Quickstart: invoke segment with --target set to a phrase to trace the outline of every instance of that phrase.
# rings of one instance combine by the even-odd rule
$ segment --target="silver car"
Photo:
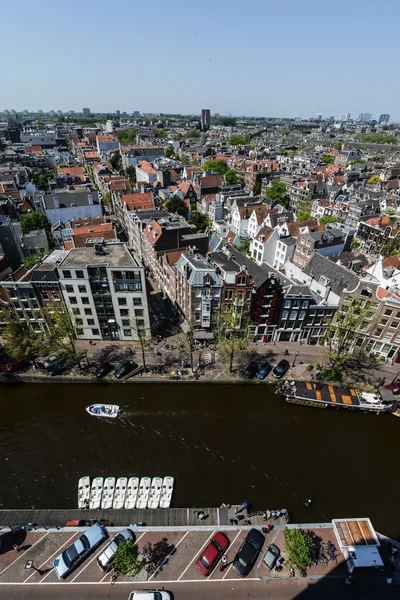
[[[63,579],[71,572],[107,537],[106,531],[101,527],[99,523],[95,523],[70,546],[57,557],[53,562],[54,568],[59,579]]]
[[[128,540],[133,540],[134,536],[133,532],[129,529],[122,529],[114,538],[105,548],[101,554],[97,557],[97,563],[101,570],[105,572],[109,571],[112,567],[114,556],[120,544]]]
[[[130,593],[128,600],[172,600],[172,596],[169,591],[159,590],[152,590],[138,590]]]

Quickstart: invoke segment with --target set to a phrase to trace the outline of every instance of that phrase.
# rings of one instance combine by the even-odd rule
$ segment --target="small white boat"
[[[113,503],[113,509],[123,509],[124,507],[126,493],[127,487],[127,478],[125,477],[118,478],[116,483],[114,496]]]
[[[103,509],[111,509],[113,506],[113,502],[115,487],[115,477],[109,477],[104,480],[101,507]]]
[[[161,477],[154,477],[152,480],[148,502],[148,508],[153,509],[157,509],[159,506],[162,488],[163,481]]]
[[[92,482],[90,494],[90,500],[89,505],[90,509],[98,509],[101,507],[101,503],[103,488],[103,477],[96,477]]]
[[[143,477],[140,481],[136,506],[137,509],[143,509],[147,508],[147,505],[150,492],[151,483],[151,479],[148,477]]]
[[[128,481],[124,509],[134,509],[136,505],[137,495],[138,497],[139,481],[139,477],[130,477]]]
[[[114,419],[118,417],[121,411],[119,405],[97,404],[93,404],[86,407],[86,411],[93,416],[105,418],[112,418]]]
[[[90,493],[90,476],[84,476],[79,479],[78,486],[78,508],[83,509],[89,507]]]
[[[169,508],[171,504],[172,497],[174,484],[174,478],[169,476],[165,477],[164,476],[161,494],[160,504],[160,508]]]

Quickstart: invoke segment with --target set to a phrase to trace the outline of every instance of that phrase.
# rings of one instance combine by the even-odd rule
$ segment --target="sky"
[[[400,4],[397,0],[339,0],[329,3],[318,0],[289,0],[277,2],[270,0],[216,0],[210,2],[187,0],[123,0],[113,3],[108,0],[42,0],[15,2],[0,0],[1,27],[0,32],[1,50],[0,109],[81,111],[83,107],[90,107],[93,112],[131,112],[199,113],[202,108],[210,108],[212,114],[278,117],[312,117],[317,113],[338,118],[345,111],[357,118],[360,112],[370,112],[375,119],[382,113],[389,113],[392,120],[400,120],[400,80],[398,76]]]

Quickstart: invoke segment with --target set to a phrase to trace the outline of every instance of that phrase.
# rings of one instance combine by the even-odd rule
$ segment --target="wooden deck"
[[[95,510],[65,509],[19,509],[0,510],[0,526],[26,526],[30,524],[40,527],[64,527],[68,521],[80,521],[83,527],[90,520],[102,522],[105,526],[127,526],[131,524],[142,522],[149,526],[159,527],[215,525],[219,525],[220,509],[214,508],[187,508],[170,508],[166,509],[126,510]],[[201,520],[194,514],[195,510],[204,512],[209,517]]]

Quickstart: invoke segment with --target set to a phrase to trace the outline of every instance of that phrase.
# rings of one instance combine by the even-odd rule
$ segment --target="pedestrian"
[[[13,547],[14,550],[18,553],[20,549],[20,546],[18,544],[14,544]]]
[[[204,511],[198,511],[197,515],[199,519],[202,519],[204,514]]]
[[[242,503],[242,510],[245,509],[249,508],[248,507],[248,502],[246,501]]]
[[[89,342],[90,346],[93,346],[93,342],[90,338]]]
[[[352,584],[352,578],[350,574],[348,574],[345,579],[345,584],[349,584],[348,585]]]
[[[392,545],[391,552],[392,556],[395,558],[396,558],[398,551],[396,547]]]
[[[208,518],[208,514],[206,514],[203,512],[200,517],[200,520],[204,520]]]
[[[234,511],[235,516],[236,516],[244,509],[242,508],[236,507]]]

